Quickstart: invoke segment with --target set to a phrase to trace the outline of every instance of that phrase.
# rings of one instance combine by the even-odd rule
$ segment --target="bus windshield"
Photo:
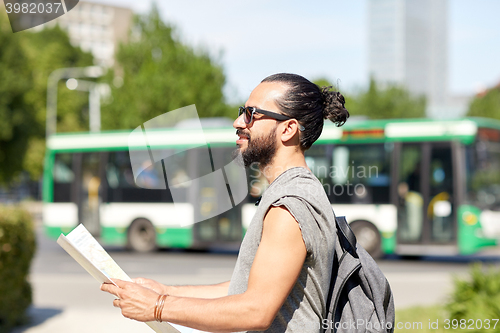
[[[467,202],[482,209],[489,209],[500,210],[500,142],[479,141],[474,145],[467,147]]]

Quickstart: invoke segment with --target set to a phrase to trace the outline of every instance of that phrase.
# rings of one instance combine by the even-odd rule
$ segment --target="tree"
[[[93,58],[91,54],[83,51],[78,47],[72,46],[66,32],[57,26],[50,29],[45,29],[36,33],[26,33],[23,37],[23,48],[29,62],[31,71],[30,78],[33,83],[33,89],[26,92],[27,102],[35,109],[36,125],[32,129],[32,133],[23,162],[23,169],[29,173],[32,179],[36,179],[42,174],[45,148],[46,100],[47,92],[47,79],[51,72],[59,68],[92,66]],[[89,129],[88,100],[88,92],[72,91],[65,86],[65,81],[61,80],[58,87],[57,106],[57,132],[68,132],[85,131]]]
[[[351,115],[360,115],[367,116],[372,119],[410,118],[425,117],[426,101],[425,96],[414,96],[405,89],[394,85],[391,85],[384,89],[380,89],[373,78],[370,81],[368,90],[359,94],[353,98],[353,104],[347,108]]]
[[[482,94],[477,95],[472,101],[467,112],[467,116],[487,117],[491,118],[500,119],[500,83],[499,85],[491,89]]]
[[[365,116],[372,119],[410,118],[425,117],[426,102],[425,97],[421,96],[416,97],[410,94],[406,89],[393,85],[389,86],[384,89],[379,88],[374,79],[371,79],[368,89],[355,94],[351,94],[340,91],[345,99],[345,107],[349,112],[351,116]],[[319,78],[313,81],[319,86],[333,86],[333,89],[337,89],[327,78]]]
[[[91,54],[85,52],[71,45],[67,34],[58,27],[43,30],[35,33],[27,31],[13,34],[7,20],[6,16],[0,14],[0,166],[0,183],[12,183],[23,170],[27,171],[33,179],[38,179],[42,172],[45,147],[45,132],[47,81],[49,74],[57,68],[66,67],[79,67],[92,65],[93,61]],[[88,130],[88,94],[83,92],[69,90],[64,86],[64,82],[60,82],[58,93],[58,132]]]
[[[6,183],[22,168],[23,156],[28,146],[28,142],[31,135],[31,130],[34,125],[34,110],[27,100],[26,96],[26,92],[33,88],[33,83],[29,77],[28,59],[24,53],[19,39],[11,31],[7,21],[0,16],[0,166],[0,183]]]
[[[116,57],[120,70],[109,74],[108,79],[109,83],[118,81],[119,85],[111,84],[112,90],[112,103],[103,107],[102,116],[102,129],[115,129],[134,128],[148,120],[169,111],[195,103],[200,117],[219,116],[229,116],[234,118],[234,110],[230,110],[224,101],[223,90],[225,78],[221,65],[210,57],[206,50],[193,48],[183,44],[176,38],[174,28],[161,20],[157,8],[153,7],[148,15],[135,17],[135,26],[131,31],[129,43],[121,45]],[[114,74],[122,72],[122,78],[113,78]]]

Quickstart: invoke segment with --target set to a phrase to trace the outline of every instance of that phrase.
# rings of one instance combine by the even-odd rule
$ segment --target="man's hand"
[[[159,294],[166,294],[166,286],[156,281],[149,279],[140,277],[138,278],[132,279],[133,282],[142,286],[146,288],[148,288],[154,291]]]
[[[137,283],[122,281],[124,280],[113,279],[112,281],[118,285],[118,287],[109,283],[105,283],[101,285],[101,290],[108,292],[118,298],[113,301],[113,305],[120,308],[123,316],[132,319],[143,322],[154,321],[154,310],[157,299],[159,295],[158,293],[148,288],[142,286]]]

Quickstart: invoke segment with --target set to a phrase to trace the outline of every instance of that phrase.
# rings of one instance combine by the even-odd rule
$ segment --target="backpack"
[[[356,238],[344,217],[336,217],[337,237],[329,294],[327,300],[327,312],[321,324],[322,332],[328,333],[339,332],[359,333],[378,332],[394,332],[395,310],[393,296],[387,280],[372,257],[356,242]]]

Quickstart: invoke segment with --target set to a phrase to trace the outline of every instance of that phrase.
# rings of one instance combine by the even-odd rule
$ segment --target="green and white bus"
[[[416,255],[442,255],[473,254],[486,247],[496,246],[500,235],[500,122],[489,119],[466,118],[442,121],[423,119],[397,120],[366,120],[348,121],[341,129],[326,123],[321,137],[306,153],[306,163],[322,183],[336,214],[346,216],[360,243],[375,257],[385,254]],[[116,132],[60,134],[48,138],[43,188],[44,210],[44,224],[48,234],[55,237],[82,223],[106,245],[127,245],[137,251],[148,251],[157,247],[206,248],[213,245],[237,247],[256,209],[255,202],[267,185],[256,165],[248,169],[249,194],[244,201],[225,213],[189,226],[183,226],[187,222],[201,219],[217,203],[216,190],[204,188],[202,206],[187,198],[181,210],[168,210],[173,204],[169,190],[155,190],[140,188],[135,184],[130,164],[128,136],[130,131]],[[177,151],[178,161],[175,167],[190,174],[203,174],[208,162],[200,161],[196,149],[188,149],[200,145],[191,139],[188,128],[158,131],[158,137],[165,143],[163,148]],[[204,135],[210,147],[213,162],[227,163],[235,146],[236,134],[232,127],[204,129]]]

